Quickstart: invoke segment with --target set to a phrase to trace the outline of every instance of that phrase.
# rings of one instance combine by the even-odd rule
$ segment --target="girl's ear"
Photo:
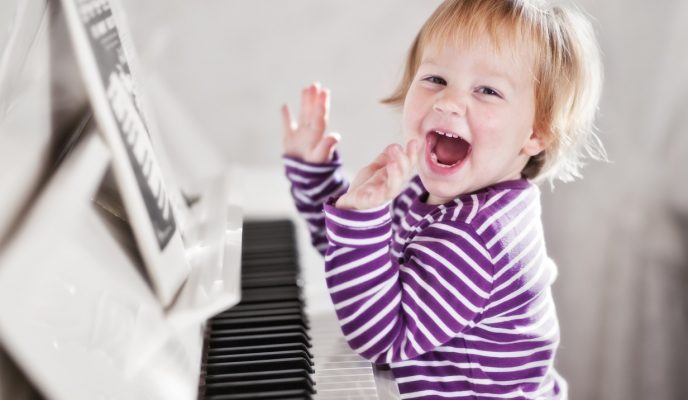
[[[549,138],[545,137],[545,135],[541,133],[542,131],[532,128],[530,134],[527,138],[522,148],[522,153],[528,156],[534,156],[546,149],[549,144]]]

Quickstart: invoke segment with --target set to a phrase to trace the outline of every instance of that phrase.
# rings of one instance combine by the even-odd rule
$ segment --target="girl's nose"
[[[433,107],[434,111],[444,114],[450,114],[460,116],[464,116],[466,113],[467,102],[464,95],[457,93],[453,93],[447,90],[445,90],[437,99]]]

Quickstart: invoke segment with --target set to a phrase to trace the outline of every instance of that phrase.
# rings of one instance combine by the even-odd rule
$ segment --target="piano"
[[[167,94],[159,96],[165,103],[150,107],[141,93],[137,122],[147,130],[137,148],[140,179],[138,186],[123,178],[122,159],[104,114],[103,103],[94,92],[94,70],[84,65],[84,46],[73,31],[78,22],[99,22],[91,27],[119,57],[128,57],[132,81],[123,84],[136,84],[135,54],[127,37],[126,17],[115,0],[16,0],[0,12],[0,26],[11,28],[0,39],[0,265],[0,399],[89,399],[393,399],[399,396],[390,372],[352,353],[341,334],[325,286],[320,256],[309,247],[306,226],[297,219],[281,169],[225,166]],[[137,205],[130,199],[143,193],[141,182],[148,182],[152,201]],[[154,211],[168,224],[158,230],[153,217]],[[267,199],[259,193],[267,186],[278,194]],[[157,94],[164,90],[153,82],[146,88]],[[165,112],[173,113],[176,120],[169,122]]]

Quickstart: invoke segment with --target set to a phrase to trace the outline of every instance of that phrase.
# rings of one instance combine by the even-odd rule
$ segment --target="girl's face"
[[[470,46],[447,45],[429,46],[424,50],[420,65],[405,98],[403,113],[403,128],[406,139],[417,138],[420,142],[418,171],[424,185],[429,192],[428,204],[443,204],[461,194],[469,193],[498,182],[520,178],[520,173],[530,157],[544,149],[540,134],[534,130],[535,106],[535,86],[531,67],[535,61],[528,51],[514,58],[508,50],[498,54],[486,40]]]

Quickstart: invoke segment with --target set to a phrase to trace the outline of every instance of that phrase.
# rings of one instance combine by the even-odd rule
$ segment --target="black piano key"
[[[268,290],[261,288],[247,288],[242,290],[241,303],[250,303],[246,296],[261,298],[263,302],[286,301],[290,300],[301,301],[300,296],[301,289],[293,284],[291,287],[277,286]],[[270,296],[271,292],[276,294],[279,296]],[[282,296],[284,297],[277,297]]]
[[[279,264],[285,271],[295,272],[298,268],[296,255],[279,256],[279,257],[273,255],[272,258],[265,258],[242,255],[242,266],[245,269],[249,268],[256,269],[270,269]]]
[[[282,315],[303,315],[302,307],[293,307],[291,306],[287,308],[281,308],[261,310],[260,309],[256,310],[234,310],[220,314],[215,318],[219,321],[243,318],[260,317],[270,317]],[[266,303],[253,303],[252,305],[260,305]]]
[[[296,267],[298,254],[294,249],[290,249],[291,244],[287,244],[281,248],[276,247],[270,244],[265,245],[256,243],[250,243],[250,242],[243,246],[242,257],[242,262],[246,261],[250,266],[251,262],[262,260],[267,260],[271,259],[275,265],[288,260],[292,266]]]
[[[242,278],[242,283],[255,279],[262,279],[266,280],[277,279],[290,279],[295,282],[296,278],[296,274],[291,271],[285,271],[282,269],[274,270],[266,269],[257,274],[253,272],[244,274]]]
[[[308,324],[300,313],[287,313],[283,314],[262,316],[240,317],[230,318],[232,317],[223,318],[219,318],[212,321],[211,324],[213,330],[219,330],[246,327],[265,327],[277,325],[299,325],[305,328],[308,328]]]
[[[221,313],[209,321],[202,368],[199,398],[220,400],[225,399],[310,399],[315,390],[312,378],[313,368],[308,322],[303,310],[304,305],[301,296],[298,256],[293,223],[287,220],[248,222],[244,225],[242,251],[241,302],[231,309]]]
[[[228,337],[213,337],[212,334],[209,340],[211,346],[216,346],[220,347],[225,346],[248,346],[265,345],[277,343],[283,343],[287,342],[292,343],[301,343],[310,348],[311,346],[309,339],[301,333],[295,332],[291,332],[287,333],[268,334],[258,335],[247,335]]]
[[[229,362],[249,361],[266,360],[284,358],[301,358],[307,361],[313,367],[312,357],[310,353],[300,350],[288,350],[286,351],[260,352],[254,353],[248,353],[228,355],[216,355],[208,356],[206,360],[206,364]]]
[[[257,310],[272,309],[279,309],[289,307],[294,307],[301,308],[301,303],[297,301],[278,301],[272,303],[250,304],[239,304],[224,312],[217,314],[220,316],[227,313],[231,313],[235,311]]]
[[[217,355],[235,354],[278,351],[297,350],[304,351],[312,360],[313,356],[309,351],[307,346],[301,343],[278,343],[280,344],[275,344],[251,346],[243,346],[221,347],[209,348],[207,352],[208,356]]]
[[[301,324],[296,325],[278,325],[270,326],[254,327],[231,329],[213,329],[211,333],[211,338],[215,338],[232,337],[248,335],[274,334],[287,333],[300,333],[309,340],[311,339],[307,332],[307,329]]]
[[[302,369],[293,369],[289,370],[267,371],[250,372],[227,374],[218,374],[206,376],[206,386],[214,383],[229,382],[234,382],[266,379],[285,378],[295,377],[300,378],[304,378],[310,382],[311,386],[315,385],[315,383],[312,379],[310,374]]]
[[[285,390],[281,391],[277,391],[257,393],[245,393],[223,394],[206,397],[207,400],[242,400],[249,399],[272,400],[308,400],[312,399],[311,393],[306,390]]]
[[[264,360],[245,361],[235,362],[225,362],[206,364],[206,371],[207,375],[213,374],[224,373],[256,372],[260,371],[273,370],[302,369],[310,373],[314,372],[309,361],[299,357],[292,357],[290,358],[280,358]]]
[[[206,395],[241,392],[244,393],[255,393],[275,391],[298,390],[307,390],[313,393],[313,389],[311,381],[303,377],[292,377],[288,378],[281,378],[257,380],[240,381],[216,383],[211,384],[206,386]]]
[[[257,288],[261,288],[282,287],[291,286],[295,285],[295,280],[292,278],[284,278],[280,279],[272,278],[264,279],[266,278],[256,278],[242,281],[242,287],[250,289]]]
[[[265,302],[269,302],[282,299],[287,300],[301,301],[300,298],[300,290],[296,287],[280,287],[269,290],[259,289],[253,289],[242,291],[242,302],[246,303]]]

